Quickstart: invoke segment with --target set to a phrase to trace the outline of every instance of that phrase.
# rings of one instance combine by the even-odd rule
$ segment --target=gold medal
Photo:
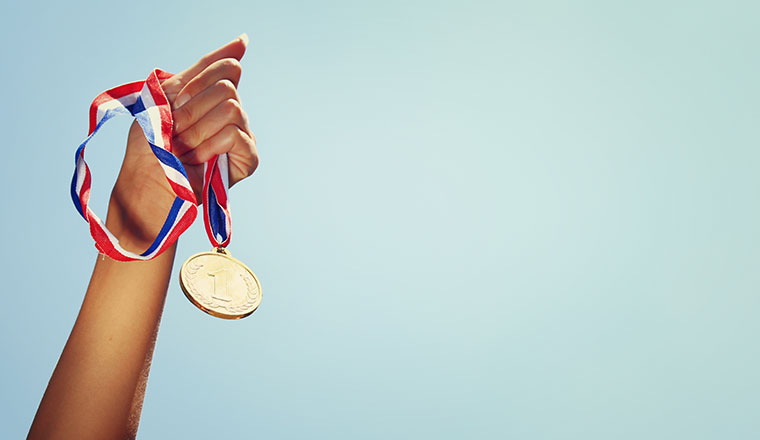
[[[201,253],[191,256],[183,265],[180,271],[180,285],[187,298],[197,307],[210,315],[226,319],[240,319],[253,313],[260,304],[262,297],[261,286],[256,276],[246,265],[229,255],[225,248],[220,247],[214,251]]]

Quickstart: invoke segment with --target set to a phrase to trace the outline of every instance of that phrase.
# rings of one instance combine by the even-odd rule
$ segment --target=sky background
[[[386,439],[751,439],[760,433],[760,269],[760,184],[758,3],[725,1],[386,1],[380,2],[4,2],[0,16],[4,201],[0,221],[6,244],[1,260],[3,313],[0,330],[0,438],[24,438],[79,308],[97,255],[85,224],[68,196],[75,149],[86,135],[88,105],[100,91],[143,78],[155,67],[178,73],[204,54],[246,31],[251,39],[239,92],[258,140],[260,169],[231,191],[233,236],[229,251],[256,271],[264,290],[263,304],[251,318],[230,322],[206,316],[184,299],[175,272],[188,256],[210,248],[200,220],[181,238],[143,410],[139,438]],[[102,214],[123,153],[129,118],[110,121],[87,147],[96,213]]]

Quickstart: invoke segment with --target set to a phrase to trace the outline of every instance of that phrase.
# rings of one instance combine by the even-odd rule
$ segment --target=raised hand
[[[247,116],[242,108],[237,91],[237,87],[241,74],[241,66],[239,62],[245,52],[248,42],[248,37],[244,34],[238,38],[201,58],[195,65],[167,80],[161,85],[173,106],[175,136],[173,146],[174,152],[186,166],[187,172],[200,177],[202,170],[202,165],[217,154],[228,153],[230,166],[230,186],[253,173],[258,164],[254,136],[250,129]]]
[[[248,43],[248,37],[243,35],[204,56],[192,66],[164,81],[162,87],[173,109],[174,128],[172,151],[183,163],[199,203],[202,186],[203,164],[217,154],[228,153],[229,163],[229,183],[233,185],[253,173],[258,165],[255,138],[250,129],[247,116],[240,103],[237,87],[242,71],[240,63]],[[112,193],[107,222],[107,226],[119,239],[122,246],[132,251],[142,251],[149,246],[162,224],[174,198],[174,194],[168,184],[137,123],[133,123],[129,134],[126,152],[120,173]]]
[[[43,397],[29,433],[28,439],[71,438],[82,439],[135,438],[154,345],[177,247],[171,246],[164,253],[149,261],[127,262],[98,258],[80,312]],[[234,183],[250,175],[257,166],[256,144],[235,90],[241,73],[239,61],[245,52],[248,38],[242,36],[207,55],[191,67],[165,81],[162,85],[173,106],[175,123],[174,152],[185,164],[195,193],[200,195],[202,163],[215,154],[227,152],[229,156],[230,182]],[[106,224],[126,249],[140,253],[147,248],[159,230],[175,197],[139,126],[133,123],[129,136],[124,161],[112,193]]]

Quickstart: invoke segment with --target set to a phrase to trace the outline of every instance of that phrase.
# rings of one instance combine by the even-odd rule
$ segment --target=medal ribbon
[[[228,201],[228,178],[229,174],[228,167],[228,157],[226,153],[216,156],[204,165],[204,182],[202,195],[204,202],[204,222],[206,231],[213,247],[225,247],[229,244],[231,236],[231,225]]]
[[[146,80],[125,84],[106,91],[97,96],[91,104],[88,137],[79,145],[75,155],[75,170],[71,185],[71,196],[77,210],[89,224],[91,234],[99,251],[118,261],[149,260],[159,255],[176,241],[179,237],[194,221],[197,215],[197,202],[183,165],[172,152],[171,143],[173,124],[171,108],[159,81],[169,79],[173,75],[156,68]],[[161,229],[150,247],[140,255],[121,248],[118,240],[88,206],[91,186],[91,174],[84,158],[84,147],[105,122],[117,115],[131,115],[137,120],[176,197]],[[231,228],[228,204],[228,162],[226,153],[213,157],[204,167],[203,199],[206,230],[214,247],[224,247],[229,243]]]

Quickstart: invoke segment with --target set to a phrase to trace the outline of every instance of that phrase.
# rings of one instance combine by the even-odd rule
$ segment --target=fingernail
[[[175,103],[175,108],[178,108],[182,106],[190,100],[190,96],[187,94],[181,94],[176,98]]]
[[[243,33],[238,37],[241,41],[242,39],[243,44],[247,47],[248,43],[249,43],[249,39],[246,33]]]

